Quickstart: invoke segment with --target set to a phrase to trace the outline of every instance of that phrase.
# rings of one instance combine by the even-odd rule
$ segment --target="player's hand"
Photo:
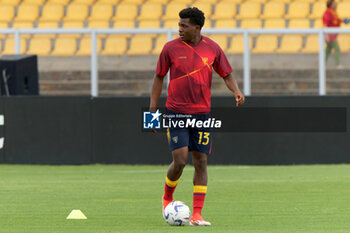
[[[245,101],[245,97],[244,96],[241,92],[238,92],[234,94],[235,99],[236,101],[236,105],[237,107],[243,105]]]

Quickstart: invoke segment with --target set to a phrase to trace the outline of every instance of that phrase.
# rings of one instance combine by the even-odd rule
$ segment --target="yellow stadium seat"
[[[44,29],[54,29],[59,28],[58,22],[38,22],[37,28]],[[56,34],[34,34],[34,37],[38,38],[42,37],[40,38],[55,38],[56,36]]]
[[[5,41],[4,49],[2,53],[4,55],[16,54],[15,53],[15,45],[14,38],[12,37],[8,37]],[[20,41],[20,54],[25,54],[26,50],[26,40],[23,38],[21,38]]]
[[[278,2],[288,4],[293,1],[291,0],[270,0],[270,2],[274,1],[272,2]]]
[[[285,16],[286,19],[290,19],[305,18],[309,15],[309,3],[302,2],[296,1],[289,4],[288,12]]]
[[[75,21],[69,21],[67,22],[63,22],[62,28],[69,29],[79,29],[84,28],[84,24],[83,22]],[[58,36],[63,37],[76,38],[81,37],[81,34],[61,34]]]
[[[228,54],[242,54],[244,50],[244,37],[241,35],[236,35],[232,37],[231,43],[229,49],[227,51]],[[249,45],[250,51],[252,48],[252,39],[250,36],[249,41]]]
[[[161,18],[164,20],[179,20],[179,15],[178,15],[181,10],[187,7],[186,4],[180,3],[170,3],[166,6],[166,10],[164,16]]]
[[[25,0],[20,4],[25,4],[36,5],[38,6],[43,5],[46,0]]]
[[[341,34],[338,36],[338,40],[341,53],[345,53],[350,52],[350,36],[349,34],[343,35],[345,34]]]
[[[32,29],[33,27],[33,23],[29,22],[14,22],[12,26],[12,28],[19,29]],[[21,34],[21,37],[26,38],[28,38],[32,36],[29,34]]]
[[[305,47],[300,51],[305,54],[318,53],[319,51],[319,40],[318,35],[309,35],[306,40],[306,42]]]
[[[70,1],[71,0],[48,0],[47,4],[53,4],[64,5],[65,6],[66,4],[67,6]]]
[[[52,53],[53,56],[70,56],[74,55],[77,49],[76,39],[74,38],[62,37],[61,39],[60,37],[55,40],[55,44],[54,49]]]
[[[177,3],[189,5],[190,4],[194,1],[192,0],[172,0],[171,3]]]
[[[310,20],[306,19],[293,19],[289,21],[289,25],[288,28],[310,28]]]
[[[247,20],[243,20],[242,19],[240,28],[250,29],[261,28],[262,28],[262,21],[259,19],[245,19]]]
[[[340,18],[349,18],[350,16],[350,1],[346,2],[342,2],[338,3],[337,9],[337,13]]]
[[[156,40],[155,47],[152,51],[152,54],[156,55],[161,53],[162,50],[164,46],[167,41],[167,35],[159,35]]]
[[[161,4],[153,3],[146,3],[141,6],[141,10],[140,15],[138,18],[138,20],[159,20],[162,15],[162,6]]]
[[[28,48],[27,54],[36,54],[40,56],[46,56],[50,54],[52,48],[51,45],[51,39],[47,38],[32,38],[29,43],[29,50]]]
[[[279,49],[277,49],[277,53],[284,54],[299,53],[302,47],[302,36],[298,35],[286,35],[282,37],[281,44]]]
[[[235,20],[216,20],[215,27],[218,28],[236,28],[237,26],[237,24]]]
[[[15,21],[18,22],[33,22],[38,18],[39,14],[39,10],[38,6],[33,5],[29,5],[21,4],[18,8],[17,13],[17,17],[15,17]]]
[[[138,26],[138,28],[160,28],[160,24],[159,20],[143,20],[142,22],[141,20]],[[156,34],[143,34],[144,36],[148,36],[155,37],[158,35]]]
[[[113,27],[113,28],[128,29],[137,27],[135,25],[135,24],[134,20],[120,20],[122,21],[118,21],[114,22]],[[130,34],[113,34],[111,36],[125,37],[129,37],[132,35]]]
[[[145,55],[150,54],[150,53],[152,49],[152,39],[149,37],[144,36],[140,35],[137,35],[133,37],[130,42],[130,47],[128,51],[127,52],[128,55]]]
[[[319,20],[315,20],[314,23],[313,28],[323,28],[323,20],[321,19],[317,19]]]
[[[115,5],[119,3],[119,0],[97,0],[97,2],[95,3],[102,4],[110,4]]]
[[[122,0],[121,3],[124,4],[124,3],[129,4],[139,5],[143,3],[145,1],[143,0]]]
[[[148,0],[147,3],[155,3],[164,5],[167,4],[169,0]]]
[[[91,5],[96,1],[94,0],[74,0],[69,4],[80,4]]]
[[[251,0],[248,2],[258,3],[263,4],[268,0]]]
[[[204,14],[207,20],[208,19],[211,17],[212,13],[212,5],[209,3],[201,3],[201,2],[199,3],[195,2],[197,3],[193,3],[191,7],[196,7],[202,11],[203,11]]]
[[[219,2],[226,2],[231,3],[240,4],[244,1],[242,0],[222,0]]]
[[[163,29],[164,28],[169,28],[176,29],[180,26],[178,26],[179,20],[168,20],[164,21]]]
[[[283,17],[285,13],[285,4],[281,2],[269,2],[265,4],[263,13],[261,16],[262,19],[279,19]]]
[[[13,6],[5,5],[0,5],[0,22],[5,22],[7,23],[13,20],[15,14],[15,10]]]
[[[137,5],[133,4],[119,4],[116,10],[116,14],[113,18],[114,21],[123,20],[134,20],[136,17],[138,13],[138,9]]]
[[[264,28],[270,28],[268,29],[279,28],[284,28],[286,27],[286,23],[284,19],[268,19],[266,20],[265,20],[264,24]]]
[[[259,17],[261,12],[261,6],[259,3],[255,3],[251,2],[247,1],[249,2],[245,2],[240,5],[240,9],[239,14],[235,17],[238,19],[254,19]]]
[[[1,5],[5,5],[18,6],[20,2],[20,0],[1,0]]]
[[[214,35],[210,35],[209,38],[214,41],[220,46],[222,50],[226,52],[228,47],[228,37],[227,35],[217,34],[212,34]]]
[[[215,4],[220,0],[195,0],[194,3],[206,3]]]
[[[214,13],[211,18],[215,20],[231,19],[232,20],[236,14],[236,5],[235,3],[225,2],[219,2],[219,3],[215,5],[215,8]]]
[[[84,4],[70,4],[69,6],[68,4],[67,10],[66,17],[65,15],[64,21],[83,21],[87,18],[88,14],[88,6]]]
[[[91,54],[91,38],[89,37],[83,37],[85,38],[81,39],[79,49],[76,54],[76,55],[81,56],[90,56]],[[97,39],[97,53],[100,53],[101,51],[101,44],[102,44],[100,39]]]
[[[127,39],[124,37],[108,37],[105,42],[105,45],[104,50],[100,53],[103,55],[110,55],[108,56],[115,55],[124,55],[127,49]]]
[[[107,20],[111,19],[111,18],[113,14],[113,6],[108,4],[94,4],[96,5],[92,6],[91,15],[89,18],[89,20],[97,21],[98,20]]]
[[[323,15],[326,10],[326,3],[324,2],[317,2],[312,5],[312,10],[310,15],[309,18],[314,19],[322,19],[322,17]]]
[[[311,2],[311,4],[315,2],[315,1],[319,1],[317,0],[299,0],[297,1],[302,2],[310,4]],[[324,2],[324,4],[325,4],[325,3]]]
[[[8,23],[4,22],[0,22],[0,28],[3,29],[7,29],[8,27]],[[0,39],[7,37],[7,34],[4,34],[0,33]],[[1,45],[1,40],[0,43]]]
[[[63,5],[51,4],[47,4],[43,7],[42,12],[42,14],[39,20],[42,21],[49,22],[54,21],[52,22],[57,22],[61,20],[62,19],[64,14],[64,10]]]
[[[254,49],[253,48],[252,53],[257,54],[265,54],[274,53],[276,50],[278,46],[278,39],[276,35],[261,35],[257,37],[256,45]]]
[[[202,28],[204,29],[207,28],[211,28],[212,26],[212,21],[210,19],[206,19]]]
[[[92,20],[94,21],[89,21],[88,26],[89,28],[104,29],[109,28],[109,21],[101,20]]]

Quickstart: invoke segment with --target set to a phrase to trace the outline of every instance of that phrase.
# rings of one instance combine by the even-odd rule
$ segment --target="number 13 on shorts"
[[[202,132],[200,131],[198,132],[199,136],[198,144],[204,145],[208,145],[209,141],[210,143],[210,137],[209,139],[210,133],[211,132]]]

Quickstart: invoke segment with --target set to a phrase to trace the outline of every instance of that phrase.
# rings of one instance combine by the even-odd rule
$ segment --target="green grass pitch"
[[[56,232],[93,233],[118,233],[212,232],[223,233],[230,232],[303,233],[310,232],[321,233],[350,232],[350,165],[278,166],[209,166],[209,186],[203,216],[212,223],[212,227],[172,227],[167,225],[161,216],[161,199],[167,166],[131,166],[109,165],[65,166],[0,165],[0,232],[27,233],[52,233]],[[192,181],[193,167],[187,166],[175,192],[175,199],[183,201],[192,207]],[[87,216],[88,220],[65,220],[72,209],[79,209]]]

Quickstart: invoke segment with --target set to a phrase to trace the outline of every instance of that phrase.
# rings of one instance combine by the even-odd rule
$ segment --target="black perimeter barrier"
[[[70,97],[14,96],[14,97],[0,97],[0,115],[4,115],[4,125],[0,126],[0,138],[4,138],[4,145],[0,152],[0,163],[19,164],[87,164],[96,163],[119,164],[167,164],[172,160],[165,132],[151,133],[142,131],[142,108],[149,106],[149,98],[112,98]],[[240,164],[253,165],[350,163],[350,135],[347,124],[350,120],[350,96],[330,96],[322,97],[248,97],[243,108],[333,108],[344,109],[344,115],[343,130],[325,132],[295,132],[265,131],[214,132],[212,152],[209,158],[209,164]],[[233,97],[214,97],[212,101],[212,107],[234,108],[235,103]],[[161,98],[160,106],[164,107],[165,98]],[[284,118],[274,120],[283,125]],[[316,122],[324,116],[314,117]]]

